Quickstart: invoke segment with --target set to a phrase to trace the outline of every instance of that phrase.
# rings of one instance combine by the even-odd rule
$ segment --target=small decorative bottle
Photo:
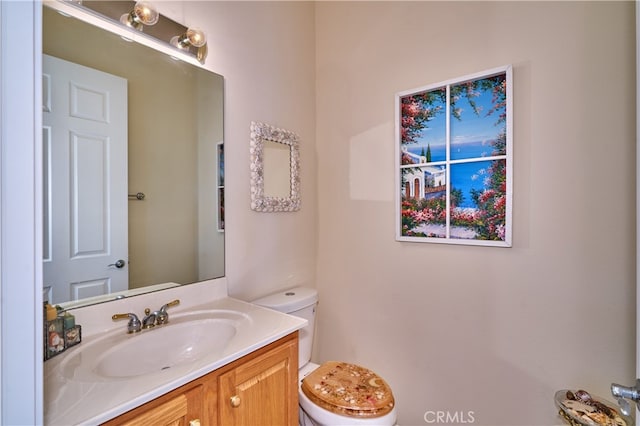
[[[46,311],[46,325],[45,329],[46,345],[45,357],[48,359],[64,351],[65,347],[64,336],[64,318],[58,317],[56,308],[48,303],[45,307]]]
[[[60,316],[63,320],[64,326],[64,339],[65,349],[75,345],[81,342],[81,326],[76,324],[75,323],[75,317],[68,312],[64,312],[64,314]]]

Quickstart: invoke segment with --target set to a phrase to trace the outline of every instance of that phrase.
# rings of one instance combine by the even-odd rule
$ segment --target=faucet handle
[[[180,299],[176,299],[162,306],[158,312],[157,313],[156,322],[158,325],[165,324],[169,321],[169,316],[167,312],[166,311],[168,307],[176,306],[180,303]]]
[[[177,305],[181,302],[179,301],[181,300],[177,299],[166,304],[161,307],[161,310],[165,310],[169,307],[172,307]]]
[[[115,314],[112,316],[112,320],[129,319],[127,327],[127,332],[132,333],[141,331],[142,325],[139,319],[136,314],[132,313],[124,313],[122,314]]]

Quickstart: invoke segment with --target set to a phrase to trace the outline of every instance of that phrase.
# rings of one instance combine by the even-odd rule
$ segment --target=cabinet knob
[[[231,406],[235,408],[240,406],[241,402],[241,398],[239,396],[235,395],[230,398],[230,400]]]
[[[200,426],[201,424],[200,419],[194,419],[189,422],[189,426]]]

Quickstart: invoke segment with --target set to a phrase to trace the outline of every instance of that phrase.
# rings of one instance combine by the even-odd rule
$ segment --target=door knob
[[[189,422],[189,426],[200,426],[201,424],[200,419],[194,419]]]
[[[623,386],[618,384],[612,383],[611,388],[611,392],[614,397],[616,397],[621,410],[624,415],[630,415],[631,409],[628,399],[635,402],[640,402],[640,379],[637,379],[635,386],[629,386],[631,387]]]
[[[115,262],[115,263],[107,265],[110,266],[108,267],[114,266],[117,268],[123,268],[125,265],[126,264],[124,260],[120,259]]]

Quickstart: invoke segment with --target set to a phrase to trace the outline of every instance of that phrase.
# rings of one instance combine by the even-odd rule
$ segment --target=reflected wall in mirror
[[[263,212],[283,212],[299,210],[301,202],[299,189],[300,185],[299,170],[299,137],[295,133],[258,122],[251,122],[251,129],[250,153],[251,157],[251,208],[256,211]]]
[[[182,61],[72,17],[64,16],[47,7],[43,7],[43,95],[44,261],[43,266],[45,301],[71,307],[224,276],[224,234],[222,227],[221,157],[223,136],[223,77],[198,66]],[[86,74],[116,82],[117,88],[97,86]],[[109,133],[104,129],[117,119],[122,127]],[[139,192],[146,194],[143,200],[127,195]]]
[[[291,190],[290,164],[291,162],[291,146],[270,140],[265,140],[263,143],[263,169],[264,195],[267,197],[275,197],[284,198],[289,197]],[[264,173],[267,169],[270,173]]]

